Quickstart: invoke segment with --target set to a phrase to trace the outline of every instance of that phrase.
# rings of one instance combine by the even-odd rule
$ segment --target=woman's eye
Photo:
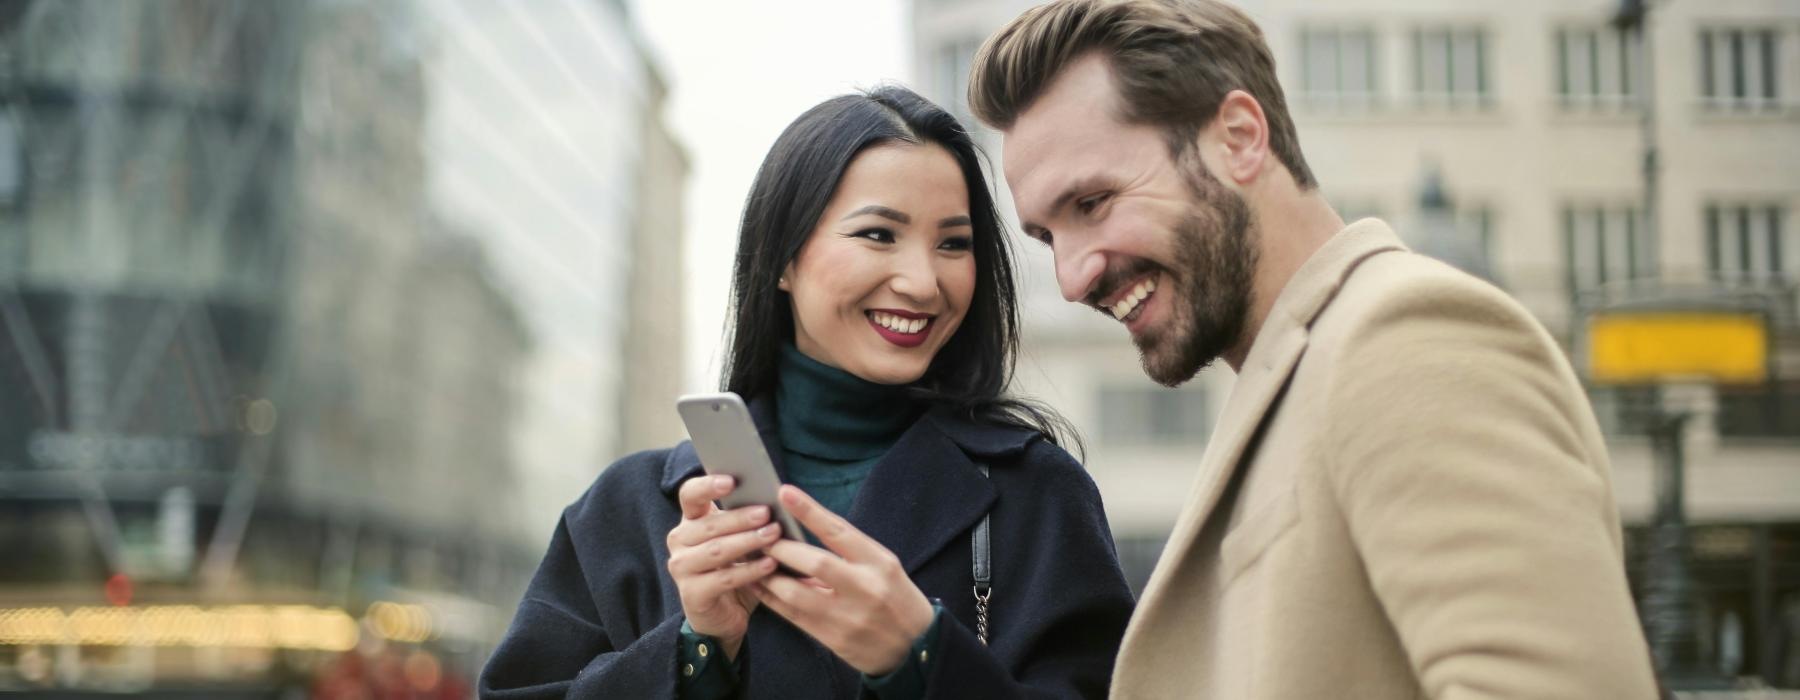
[[[967,251],[972,249],[972,238],[967,236],[956,236],[944,240],[938,248],[949,251]]]
[[[1097,194],[1081,199],[1077,201],[1077,208],[1084,214],[1092,214],[1107,199],[1108,195],[1104,194]]]
[[[853,237],[864,238],[881,243],[892,243],[894,240],[894,235],[892,231],[885,229],[878,228],[860,230],[852,234]]]

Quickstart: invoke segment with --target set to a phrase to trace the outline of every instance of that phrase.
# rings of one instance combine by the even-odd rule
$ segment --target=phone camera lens
[[[717,412],[721,410],[721,404],[711,404],[711,411]]]

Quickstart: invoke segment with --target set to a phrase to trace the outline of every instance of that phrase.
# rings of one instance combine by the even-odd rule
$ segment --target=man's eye
[[[1033,238],[1034,238],[1046,246],[1050,246],[1053,245],[1053,233],[1047,230],[1041,230],[1033,234]]]
[[[1102,204],[1106,201],[1108,195],[1104,194],[1097,194],[1081,199],[1077,201],[1077,208],[1084,214],[1091,214]]]
[[[877,228],[858,230],[850,236],[864,238],[877,242],[884,243],[891,243],[895,240],[893,232],[887,229]]]

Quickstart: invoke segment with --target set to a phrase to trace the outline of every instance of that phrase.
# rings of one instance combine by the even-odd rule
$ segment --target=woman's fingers
[[[767,506],[748,506],[727,510],[718,510],[696,519],[685,519],[671,531],[668,545],[672,552],[678,548],[699,546],[715,539],[759,527],[769,522],[770,514]]]
[[[786,509],[829,550],[848,560],[860,563],[878,561],[884,555],[891,557],[887,549],[852,526],[848,521],[827,509],[798,488],[791,485],[783,485],[779,491],[779,498]]]
[[[850,583],[855,574],[854,567],[835,554],[804,543],[787,540],[778,540],[768,547],[768,554],[797,573],[819,581],[829,588],[838,588]]]
[[[702,606],[721,599],[727,594],[766,578],[776,570],[774,561],[766,557],[756,560],[727,566],[714,570],[686,577],[680,588],[684,602],[684,608],[688,607],[687,601],[692,601],[697,605]]]
[[[907,575],[895,554],[792,486],[783,486],[779,495],[783,505],[831,551],[788,540],[776,541],[767,547],[767,554],[804,578],[782,575],[769,576],[752,588],[760,602],[814,638],[854,668],[871,675],[887,674],[903,660],[912,642],[930,626],[933,606]]]
[[[726,535],[715,537],[691,547],[685,547],[671,554],[668,567],[672,576],[678,576],[697,574],[725,567],[774,542],[779,538],[780,528],[779,524],[768,523],[754,529],[736,531]],[[727,511],[707,517],[721,517],[734,515],[734,511]],[[736,517],[734,524],[745,519]]]
[[[683,483],[678,492],[678,500],[680,504],[683,518],[691,520],[700,518],[715,510],[714,501],[727,495],[733,490],[734,479],[729,476],[718,475],[692,478]]]
[[[754,588],[760,601],[778,614],[816,637],[821,630],[811,629],[816,621],[826,614],[834,603],[834,592],[804,583],[789,576],[776,575],[764,578]]]

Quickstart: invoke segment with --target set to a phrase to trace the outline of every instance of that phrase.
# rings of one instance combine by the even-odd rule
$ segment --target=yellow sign
[[[1646,383],[1681,380],[1706,380],[1727,383],[1758,383],[1766,380],[1768,361],[1768,332],[1764,318],[1755,314],[1697,311],[1693,312],[1618,312],[1597,314],[1588,321],[1588,367],[1591,380],[1604,384]]]

